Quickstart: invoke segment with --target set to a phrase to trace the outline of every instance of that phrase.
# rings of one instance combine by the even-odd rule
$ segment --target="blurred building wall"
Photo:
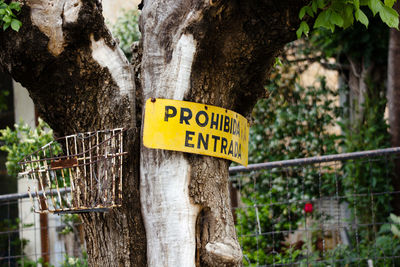
[[[112,24],[114,24],[117,18],[122,15],[123,10],[130,9],[137,9],[138,4],[142,1],[139,0],[104,0],[102,1],[103,7],[103,14],[106,20]]]

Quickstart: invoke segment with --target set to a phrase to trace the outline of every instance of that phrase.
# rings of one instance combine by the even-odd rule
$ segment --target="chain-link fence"
[[[392,214],[400,193],[392,187],[399,152],[399,148],[388,149],[328,156],[251,165],[247,168],[241,167],[234,167],[230,169],[232,183],[239,197],[238,205],[235,210],[235,215],[239,240],[243,250],[244,266],[400,266],[400,218]]]
[[[392,185],[395,180],[396,167],[399,163],[400,148],[387,149],[268,163],[250,165],[246,168],[242,167],[231,167],[232,200],[235,204],[234,213],[239,241],[244,253],[243,266],[400,266],[400,218],[392,214],[396,209],[396,200],[400,198],[400,192],[393,189]],[[28,208],[31,204],[27,194],[0,195],[0,266],[37,266],[37,263],[46,262],[55,266],[82,266],[85,256],[82,252],[84,242],[80,230],[81,226],[75,215],[60,216],[43,214],[35,214]]]
[[[28,194],[10,194],[0,196],[0,267],[22,266],[26,267],[47,266],[85,266],[83,265],[72,265],[69,263],[77,263],[85,261],[85,256],[82,251],[83,237],[81,234],[81,225],[76,215],[65,215],[61,216],[44,214],[33,213],[31,203]]]

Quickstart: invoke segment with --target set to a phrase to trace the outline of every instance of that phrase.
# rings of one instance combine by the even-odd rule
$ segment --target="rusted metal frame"
[[[79,209],[62,210],[62,211],[60,210],[52,211],[52,213],[57,214],[73,214],[80,213],[97,212],[107,212],[111,209],[107,207],[102,208],[102,207],[98,208],[95,208]]]
[[[51,146],[51,144],[55,141],[51,141],[51,142],[43,146],[37,150],[26,156],[21,159],[18,163],[18,164],[22,165],[27,163],[39,161],[43,161],[43,159],[39,159],[34,161],[32,160],[31,156],[35,154],[37,154],[41,151],[46,149],[46,148]],[[29,161],[25,160],[29,158],[30,158],[31,158],[31,160]]]
[[[76,155],[83,155],[83,158],[78,158],[81,162],[83,159],[83,164],[77,164],[78,159],[72,160],[71,162],[71,152],[68,143],[68,137],[64,137],[66,142],[67,156],[52,157],[52,142],[43,147],[38,152],[42,152],[45,158],[46,159],[34,158],[33,157],[35,153],[31,154],[28,161],[26,156],[24,161],[19,163],[25,166],[30,166],[31,169],[19,174],[22,175],[32,174],[30,177],[36,180],[36,176],[44,178],[47,177],[50,189],[52,184],[51,179],[49,176],[49,171],[55,172],[56,170],[60,170],[64,185],[64,192],[67,188],[64,169],[68,169],[73,187],[74,185],[71,169],[75,167],[79,173],[79,169],[78,166],[83,166],[87,177],[86,169],[87,165],[90,165],[91,179],[91,185],[93,188],[93,164],[102,161],[107,161],[111,159],[113,165],[111,170],[106,167],[106,175],[108,175],[108,171],[112,171],[112,195],[113,197],[111,206],[98,205],[95,209],[77,207],[75,208],[64,208],[60,194],[62,190],[58,182],[57,175],[55,175],[56,183],[56,191],[60,200],[61,209],[57,209],[55,204],[55,210],[42,209],[40,203],[39,204],[40,210],[35,212],[44,213],[51,212],[58,213],[62,213],[66,211],[70,211],[70,213],[75,213],[74,210],[79,210],[79,212],[101,211],[109,208],[121,206],[115,204],[117,187],[116,186],[116,163],[117,161],[116,156],[119,160],[120,174],[120,180],[118,196],[122,200],[122,156],[128,153],[123,151],[123,128],[118,129],[102,131],[106,134],[112,132],[113,135],[99,143],[98,138],[99,132],[95,132],[97,138],[95,146],[92,146],[92,140],[89,138],[95,136],[93,135],[86,137],[83,134],[82,142],[83,152],[78,154],[76,139],[80,137],[74,134],[70,137],[74,137],[75,149]],[[108,142],[111,147],[113,153],[107,153],[104,157],[99,155],[95,156],[92,153],[94,148],[99,151],[100,146],[106,143]],[[48,165],[46,160],[59,160],[64,158],[68,159],[66,161],[54,164]],[[28,195],[33,203],[33,196],[39,196],[41,195],[36,188],[36,194],[32,194],[29,188]],[[85,140],[90,140],[89,149],[85,150]],[[46,149],[49,148],[50,156],[46,158]],[[53,190],[50,190],[51,198],[54,204]],[[43,184],[43,180],[39,179],[42,188],[45,188]],[[89,159],[87,156],[87,151],[89,151]],[[46,194],[44,190],[42,190],[42,194]],[[120,146],[117,149],[118,141]],[[87,193],[84,199],[87,200]],[[85,191],[87,188],[87,183],[85,186]],[[118,134],[120,135],[118,139]]]
[[[50,165],[52,170],[62,169],[75,167],[76,166],[78,165],[78,159],[76,158],[72,158],[68,159],[64,159],[56,160],[51,161]]]
[[[93,193],[93,170],[92,153],[92,138],[87,138],[88,142],[89,162],[89,167],[90,185],[90,190],[89,199],[89,203],[93,203],[94,201],[92,191]],[[92,136],[93,137],[95,134]],[[90,206],[92,206],[91,204]]]
[[[80,182],[79,184],[78,179],[80,179],[80,171],[79,167],[76,167],[76,178],[78,183],[77,190],[77,204],[78,208],[80,205],[80,200],[81,202],[80,198],[81,192]],[[77,143],[76,136],[77,135],[73,136],[74,138],[75,152],[77,155],[78,151],[78,148]]]
[[[49,174],[50,169],[47,163],[47,161],[44,161],[44,165],[45,169],[47,169],[47,171],[45,171],[45,173],[49,186],[49,187],[51,190],[51,185],[50,172]],[[50,190],[50,196],[54,209],[56,207],[56,203],[54,199],[54,195],[52,191]]]
[[[83,134],[89,135],[85,138],[89,138],[94,136],[96,132],[97,133],[108,133],[112,130],[108,129],[104,129],[106,130],[90,131],[79,133],[73,134],[67,135],[69,136],[60,137],[54,140],[56,141],[63,138],[67,137],[69,138],[75,136],[77,136]],[[115,128],[116,131],[123,131],[127,130],[127,128],[121,127],[119,128]],[[83,139],[82,137],[81,139]]]
[[[85,165],[83,169],[84,171],[84,202],[84,206],[85,208],[88,202],[87,197],[87,179],[86,162],[85,139],[83,138],[82,144],[82,148],[84,152],[83,157],[84,165]],[[83,135],[84,137],[84,134]]]
[[[70,183],[73,191],[74,189],[75,191],[74,179],[71,169],[72,168],[68,168],[69,178],[70,176]],[[70,151],[68,141],[68,137],[66,137],[65,140],[66,140],[66,144],[67,156],[70,157]],[[69,206],[72,206],[74,202],[74,195],[72,192],[71,197],[71,203],[73,203]]]
[[[111,157],[112,170],[111,168],[112,176],[112,205],[115,205],[116,191],[116,180],[115,161],[115,157],[113,157],[112,159]],[[115,146],[115,138],[114,138],[110,140],[111,151],[114,152]],[[115,133],[113,130],[113,135],[115,135]]]
[[[59,138],[58,138],[54,140],[37,150],[30,154],[32,155],[37,153],[51,145],[53,143],[62,139],[74,137],[75,137],[76,139],[77,135],[71,135]],[[34,162],[46,160],[52,160],[68,158],[68,156],[64,156],[60,156],[47,158],[45,159],[32,160],[33,163]],[[109,138],[104,140],[100,143],[93,147],[91,148],[94,148],[98,146],[100,146],[107,142],[110,139],[115,137],[113,135]],[[27,159],[30,155],[28,155],[18,162],[18,164],[22,164],[29,163],[32,162],[24,160]],[[81,152],[82,153],[77,153],[73,155],[69,155],[72,157],[80,156],[84,155],[83,156],[87,153],[89,149]],[[119,129],[123,129],[124,130],[118,133],[116,134],[122,134],[125,129],[123,128],[116,128]],[[106,130],[108,131],[99,131],[100,133],[109,131],[111,130]],[[90,134],[96,133],[94,132],[87,132]],[[88,137],[83,137],[85,138],[80,138],[83,139],[88,139]],[[82,133],[83,136],[86,133]]]
[[[48,160],[44,160],[46,163],[47,168],[45,168],[45,171],[49,178],[49,187],[51,190],[52,186],[52,182],[55,178],[56,182],[56,187],[58,183],[57,177],[57,173],[48,166],[47,161]],[[44,146],[43,150],[44,152],[45,157],[46,159],[45,148],[47,148],[49,152],[50,158],[54,157],[53,156],[52,146],[53,142],[50,142],[48,145]],[[52,199],[53,207],[55,210],[57,207],[56,201],[53,197]],[[61,196],[59,192],[59,188],[57,188],[56,193],[58,194],[60,202],[61,204]],[[43,169],[37,169],[38,173],[42,171],[43,173]]]
[[[96,164],[97,168],[95,170],[97,174],[97,188],[100,201],[102,198],[102,188],[100,180],[101,176],[100,178],[99,168],[100,168],[98,163],[96,161]],[[96,132],[96,144],[98,144],[100,143],[100,139],[99,132]],[[96,146],[96,154],[97,158],[100,153],[100,146]],[[105,192],[105,197],[107,196],[107,192]]]
[[[24,164],[40,162],[47,160],[48,161],[58,161],[56,160],[66,161],[67,163],[65,164],[70,164],[70,167],[74,167],[76,166],[71,163],[68,163],[68,158],[66,157],[68,156],[62,156],[58,157],[54,157],[42,159],[35,160],[22,162],[20,162],[18,163],[22,165]],[[76,157],[74,158],[70,158],[73,163],[72,159],[73,160],[77,159],[75,160],[81,161],[85,158],[83,157],[77,158],[76,155],[70,155],[70,157]],[[111,153],[106,155],[109,157],[117,157],[121,155],[120,153]],[[92,158],[104,158],[101,156],[94,156],[93,154]],[[127,154],[127,152],[123,152],[122,154]],[[83,164],[79,165],[75,165],[78,166],[83,166]],[[86,157],[86,159],[89,159],[89,157]],[[58,167],[54,167],[55,170]],[[26,173],[20,173],[22,175]],[[97,161],[92,161],[95,162]],[[59,167],[62,168],[64,167]]]
[[[108,152],[106,148],[104,150],[105,167],[106,170],[105,171],[105,177],[104,179],[106,185],[108,181],[108,171],[107,158],[107,154]],[[111,139],[109,138],[107,138],[107,133],[105,133],[105,135],[107,142],[110,142]],[[110,193],[111,195],[111,192]]]
[[[103,179],[103,175],[102,178],[103,180],[104,178],[104,183],[105,184],[107,185],[107,179],[108,177],[107,172],[108,174],[107,162],[108,164],[107,159],[108,153],[106,147],[107,149],[107,144],[103,149],[102,151],[99,151],[98,155],[105,153],[102,156],[104,161],[104,165],[102,165],[106,170],[105,169],[105,174]],[[102,203],[107,203],[108,197],[109,199],[109,194],[107,188],[104,189],[104,185],[103,188],[101,189],[99,187],[99,191],[100,190],[104,191],[104,195],[102,201],[104,202]],[[109,140],[107,137],[107,133],[104,133],[103,136],[103,138],[109,142]]]
[[[66,181],[64,173],[64,169],[60,169],[64,185],[64,189],[68,188],[67,187]],[[68,206],[70,207],[71,206],[71,202],[69,198],[68,199],[68,195],[66,198]]]
[[[37,169],[31,170],[24,172],[19,173],[19,175],[24,175],[31,174],[34,172],[40,173],[41,172],[45,172],[51,170],[57,170],[63,168],[67,168],[65,167],[54,167],[56,168],[45,169],[47,168],[41,169]],[[96,163],[102,161],[106,160],[104,159],[106,158],[102,157],[93,156],[93,158],[100,158],[96,160],[91,162],[70,166],[73,167],[80,167],[84,166],[89,165],[92,163]],[[120,157],[124,155],[128,154],[128,152],[122,152],[124,153],[107,154],[108,159],[109,158],[114,157]],[[79,158],[78,161],[83,161],[84,158]],[[38,161],[33,161],[33,163],[36,162]],[[90,158],[85,158],[88,159]],[[26,162],[29,163],[31,162]],[[47,160],[49,160],[48,158]]]
[[[120,130],[119,141],[119,149],[120,147],[119,154],[119,162],[120,166],[119,173],[120,178],[119,179],[119,204],[122,204],[122,192],[123,174],[123,155],[126,154],[127,154],[127,152],[123,152],[123,129]]]
[[[39,198],[37,198],[38,206],[39,210],[41,210],[41,206]],[[35,181],[37,180],[35,171],[32,176],[32,180],[36,180]],[[37,196],[38,194],[38,190],[36,186],[34,184],[34,190],[36,193]],[[31,162],[30,164],[32,168],[34,168],[33,164],[35,164]],[[31,158],[32,160],[32,156],[31,154]]]
[[[41,171],[35,171],[33,176],[36,177],[35,173],[42,173],[41,175],[45,175],[43,173],[47,173],[46,174],[50,185],[51,183],[51,181],[48,175],[48,172],[44,170],[39,170]],[[49,191],[51,195],[52,196],[53,196],[53,192],[55,191],[57,192],[63,190],[59,187],[57,187],[57,190],[52,190]],[[100,160],[97,161],[102,161],[110,160],[104,157]],[[56,207],[55,200],[54,202],[54,197],[50,198],[52,199],[54,207]],[[123,157],[121,156],[127,153],[126,152],[124,153],[117,153],[120,154],[119,157]],[[121,193],[119,193],[119,197],[122,198]],[[64,186],[64,190],[68,189],[66,188],[68,187]],[[66,185],[65,177],[62,178],[64,178],[64,182]],[[122,185],[120,183],[120,188],[121,190]],[[111,158],[115,159],[116,157],[114,156]],[[58,182],[59,181],[56,181],[56,186]],[[116,195],[114,193],[114,199]],[[115,168],[115,166],[113,166],[114,170]],[[119,163],[122,165],[122,162]],[[89,163],[85,164],[88,165],[89,165]],[[63,172],[62,175],[64,175]],[[117,181],[115,180],[114,180],[115,182]],[[115,204],[114,202],[113,206]],[[62,171],[64,170],[59,170]],[[114,171],[115,174],[115,169]],[[36,179],[38,178],[33,178]],[[114,191],[115,193],[115,188]],[[36,195],[38,194],[37,192]],[[32,162],[31,164],[33,164]],[[53,169],[52,171],[54,171]],[[60,195],[59,196],[60,198]]]
[[[80,208],[75,207],[69,208],[59,209],[53,210],[49,210],[41,212],[39,213],[47,213],[62,214],[81,213],[96,211],[97,212],[104,212],[108,211],[113,208],[120,207],[122,206],[120,205],[112,205],[108,206],[102,205],[97,205],[96,207]]]
[[[55,177],[56,186],[57,190],[57,194],[59,199],[60,207],[63,208],[63,205],[61,195],[59,189],[60,191],[58,180],[56,171],[52,170],[49,171],[53,171],[55,173],[54,177]],[[52,156],[52,148],[50,143],[49,150],[49,151]]]
[[[28,185],[28,191],[27,189],[29,197],[29,198],[31,202],[31,203],[33,210],[35,206],[34,205],[34,200],[32,196],[30,187]],[[19,199],[18,197],[17,199]]]
[[[234,174],[242,172],[249,172],[259,170],[265,170],[274,168],[278,168],[296,166],[310,165],[314,164],[330,162],[348,160],[362,158],[366,158],[384,155],[396,154],[400,154],[400,147],[396,147],[394,148],[390,148],[373,150],[358,152],[346,153],[330,155],[296,159],[271,162],[255,164],[251,164],[246,167],[242,166],[229,167],[229,174]]]

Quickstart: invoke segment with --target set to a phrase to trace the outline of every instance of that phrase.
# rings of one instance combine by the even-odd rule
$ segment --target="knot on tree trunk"
[[[205,251],[204,260],[209,266],[241,266],[242,258],[242,253],[240,248],[237,243],[237,241],[229,238],[225,238],[222,242],[212,242],[208,243],[205,247]]]

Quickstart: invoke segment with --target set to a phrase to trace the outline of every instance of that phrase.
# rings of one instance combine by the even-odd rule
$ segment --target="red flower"
[[[306,213],[312,213],[313,211],[313,207],[312,203],[306,203],[304,207],[305,214]]]

